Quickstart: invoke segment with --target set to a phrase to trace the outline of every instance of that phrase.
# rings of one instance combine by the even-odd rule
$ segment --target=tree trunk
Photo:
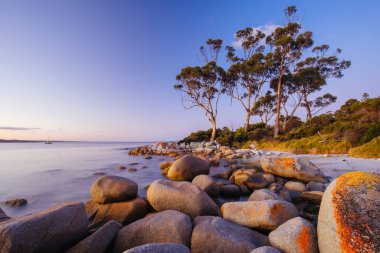
[[[211,116],[213,117],[210,117],[210,121],[212,125],[212,132],[211,136],[210,141],[214,141],[216,138],[216,121],[215,117]]]
[[[277,98],[276,113],[276,117],[274,133],[274,137],[277,138],[279,134],[279,121],[281,105],[281,90],[282,74],[281,74],[278,80],[278,85]]]
[[[307,97],[306,95],[302,96],[304,97],[304,102],[307,113],[307,121],[311,119],[312,117],[311,110],[308,102]]]
[[[248,132],[250,121],[251,114],[250,111],[247,111],[246,119],[244,127],[245,132]]]

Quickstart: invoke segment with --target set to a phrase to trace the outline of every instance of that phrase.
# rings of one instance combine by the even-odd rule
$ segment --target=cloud
[[[41,128],[33,128],[17,127],[1,126],[0,125],[0,130],[4,130],[17,131],[25,131],[34,130],[38,130]]]
[[[256,31],[259,30],[265,33],[265,35],[268,35],[275,31],[276,28],[280,26],[279,25],[271,24],[264,24],[266,25],[256,27],[252,27],[253,31],[253,34],[256,34]],[[232,46],[236,49],[241,49],[242,47],[242,41],[236,40],[235,38],[235,40],[232,44]],[[264,40],[259,44],[262,44],[262,46],[265,42],[265,40]]]

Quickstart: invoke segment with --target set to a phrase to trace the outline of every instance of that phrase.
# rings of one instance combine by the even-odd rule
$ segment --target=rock
[[[100,205],[96,202],[92,200],[90,200],[85,203],[85,208],[87,216],[89,219],[93,218],[96,214],[98,210]]]
[[[133,248],[123,252],[124,253],[190,253],[190,252],[189,248],[181,244],[173,243],[150,243],[152,244],[147,244]]]
[[[244,196],[250,195],[251,193],[251,192],[247,186],[245,185],[241,185],[239,186],[240,190],[240,194]]]
[[[107,223],[95,232],[81,241],[79,243],[72,247],[64,253],[89,253],[87,252],[96,253],[101,253],[105,252],[116,236],[118,232],[123,226],[119,223],[112,220]]]
[[[117,169],[120,170],[125,170],[127,168],[124,166],[117,166]]]
[[[280,196],[273,192],[268,189],[258,189],[260,190],[255,190],[250,196],[248,200],[249,201],[254,201],[271,200],[283,200]]]
[[[380,242],[379,238],[380,234],[380,176],[374,173],[361,172],[359,171],[344,174],[335,179],[327,188],[323,196],[318,218],[318,239],[319,249],[321,253],[332,252],[379,252],[380,246]]]
[[[265,188],[268,184],[268,181],[261,175],[257,173],[255,169],[239,169],[234,172],[230,178],[230,182],[231,182],[237,185],[246,185],[250,190],[257,189]]]
[[[11,219],[10,218],[10,217],[7,216],[4,211],[0,208],[0,222],[7,220]]]
[[[324,192],[325,190],[324,184],[323,183],[311,181],[312,182],[309,182],[306,186],[307,190],[310,191],[319,191]]]
[[[152,207],[159,212],[172,209],[188,214],[192,218],[203,215],[220,215],[220,211],[219,208],[211,198],[203,191],[199,187],[188,182],[178,182],[167,180],[155,180],[150,186],[147,192],[147,198]]]
[[[229,185],[224,185],[219,188],[220,192],[221,195],[225,197],[234,198],[239,198],[240,196],[240,189],[237,185],[231,184],[227,184]]]
[[[204,191],[212,198],[218,198],[219,196],[219,189],[218,187],[211,176],[207,175],[198,175],[193,179],[192,183],[197,186]]]
[[[299,192],[303,192],[307,190],[306,186],[304,186],[306,185],[300,182],[289,181],[285,183],[284,188],[288,190],[298,191]]]
[[[142,245],[152,243],[179,243],[188,246],[190,244],[192,229],[192,225],[190,217],[180,212],[172,210],[167,210],[146,217],[140,220],[134,222],[121,229],[117,235],[114,245],[113,253],[121,252]]]
[[[135,168],[128,168],[127,171],[130,172],[135,172],[138,170]]]
[[[275,178],[272,174],[268,173],[263,173],[262,175],[269,184],[270,184],[275,182]]]
[[[302,200],[312,203],[320,205],[319,204],[321,203],[322,199],[324,193],[319,191],[308,191],[310,192],[305,192],[301,193],[301,196]]]
[[[292,204],[286,201],[274,200],[265,200],[261,201],[233,202],[224,203],[221,209],[223,218],[241,225],[244,226],[256,229],[267,230],[273,230],[285,222],[290,219],[298,216],[298,212],[296,207]]]
[[[278,176],[289,178],[294,178],[304,182],[315,181],[324,183],[327,182],[327,177],[312,163],[301,158],[291,157],[262,156],[261,160],[261,164],[264,171]]]
[[[194,218],[194,227],[191,240],[191,253],[198,253],[209,252],[228,253],[232,252],[237,253],[243,253],[248,252],[258,247],[269,245],[269,242],[267,236],[229,221],[223,219],[219,217],[203,216]]]
[[[225,171],[224,171],[220,173],[216,174],[211,177],[215,178],[218,178],[229,179],[232,173],[231,171],[227,170]]]
[[[310,223],[304,219],[300,217],[296,217],[287,221],[269,234],[269,238],[271,245],[277,248],[285,253],[318,253],[317,235],[314,226]],[[334,250],[329,252],[335,252]]]
[[[215,167],[219,166],[221,157],[223,155],[220,153],[218,153],[211,158],[209,160],[211,166],[217,166]]]
[[[147,160],[149,160],[153,158],[151,156],[147,156],[143,158]]]
[[[169,171],[170,167],[166,167],[168,168],[163,169],[161,173],[163,175],[167,175]]]
[[[277,194],[281,194],[280,193],[284,188],[283,186],[276,183],[273,183],[269,185],[268,189],[273,192]]]
[[[37,213],[11,219],[0,223],[0,252],[58,252],[63,251],[83,238],[87,232],[87,219],[85,209],[83,203],[76,202],[74,203],[66,203]]]
[[[163,170],[171,167],[171,165],[175,162],[171,161],[164,161],[164,162],[160,164],[160,169]]]
[[[136,183],[126,178],[115,176],[103,176],[95,181],[92,186],[91,191],[92,199],[96,202],[100,204],[104,204],[129,200],[135,198],[137,195],[138,187]]]
[[[179,181],[191,181],[195,176],[203,174],[208,175],[210,170],[209,165],[207,162],[202,159],[198,157],[192,156],[184,156],[174,162],[170,168],[168,173],[167,175],[169,179]]]
[[[7,206],[14,207],[18,207],[27,205],[28,203],[26,199],[11,199],[13,200],[9,200],[5,201],[5,203]]]
[[[282,252],[277,249],[269,246],[265,246],[257,248],[250,252],[251,253],[280,253]]]
[[[99,223],[103,224],[111,220],[114,220],[124,225],[128,224],[136,220],[144,217],[147,212],[148,207],[146,201],[139,197],[125,202],[111,203],[109,204],[99,205],[98,210],[93,222],[95,224]]]

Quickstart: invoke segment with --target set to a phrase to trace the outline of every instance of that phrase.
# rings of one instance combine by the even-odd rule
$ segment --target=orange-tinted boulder
[[[308,161],[301,158],[293,157],[262,156],[261,161],[262,169],[266,172],[279,176],[289,178],[294,178],[304,182],[314,181],[326,183],[328,181],[326,176],[312,163]]]
[[[323,196],[318,219],[318,239],[319,249],[321,253],[334,252],[380,252],[380,176],[377,174],[357,171],[344,174],[335,179],[327,188]]]
[[[202,159],[198,157],[192,156],[184,156],[177,160],[171,165],[167,175],[168,178],[172,180],[179,181],[190,181],[194,179],[194,177],[198,176],[199,175],[204,174],[208,175],[210,170],[209,165],[209,163]]]

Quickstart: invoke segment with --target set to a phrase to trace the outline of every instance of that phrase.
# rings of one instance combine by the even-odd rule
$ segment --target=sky
[[[380,1],[311,1],[272,1],[242,1],[124,0],[103,1],[97,0],[38,1],[0,1],[0,139],[54,140],[109,141],[145,141],[178,140],[192,132],[210,127],[203,111],[197,107],[187,111],[182,106],[180,93],[173,89],[176,76],[183,67],[203,64],[197,56],[198,48],[209,38],[221,38],[225,45],[233,45],[235,32],[246,27],[260,27],[267,30],[278,25],[284,25],[283,9],[289,5],[296,5],[305,30],[313,31],[315,44],[325,43],[342,49],[341,57],[352,61],[352,67],[344,72],[344,78],[337,80],[329,80],[327,85],[319,95],[329,92],[338,96],[337,103],[327,109],[336,110],[349,98],[360,98],[365,91],[372,97],[380,96],[380,85],[378,78],[380,51],[380,17],[378,13]],[[223,96],[219,106],[218,127],[226,126],[235,129],[243,125],[245,118],[242,106]],[[223,57],[220,64],[227,66]]]

